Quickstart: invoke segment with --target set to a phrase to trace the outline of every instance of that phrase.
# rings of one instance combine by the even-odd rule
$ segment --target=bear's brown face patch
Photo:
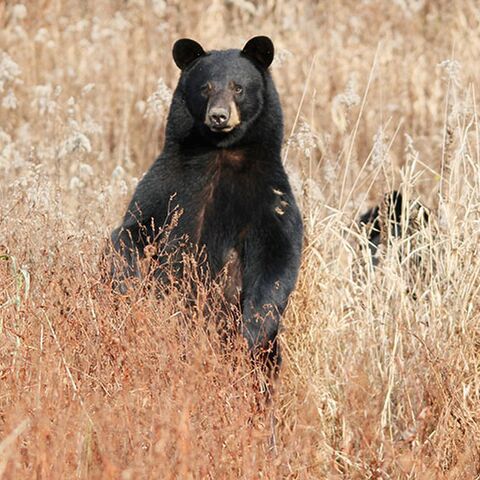
[[[241,88],[233,82],[229,82],[226,86],[219,83],[207,82],[202,89],[202,95],[208,99],[204,123],[214,132],[222,132],[226,133],[231,131],[241,123],[240,111],[236,103],[235,98],[242,92]]]
[[[233,100],[230,104],[230,120],[229,118],[228,126],[232,129],[239,125],[241,123],[240,114],[240,113],[236,104]]]

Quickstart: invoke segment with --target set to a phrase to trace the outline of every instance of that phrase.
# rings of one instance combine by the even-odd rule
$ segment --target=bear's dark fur
[[[384,195],[382,203],[372,208],[362,215],[359,220],[359,224],[360,228],[366,228],[369,248],[373,267],[379,264],[378,251],[381,244],[388,244],[394,238],[400,238],[403,234],[410,235],[422,228],[429,222],[429,216],[428,209],[422,205],[419,201],[410,201],[406,206],[401,193],[395,190]],[[417,253],[416,258],[420,258]],[[402,234],[402,225],[404,231]]]
[[[282,112],[277,92],[268,69],[274,54],[273,44],[268,37],[256,37],[247,42],[243,50],[205,51],[196,41],[184,39],[175,42],[172,56],[182,72],[169,111],[164,149],[138,185],[121,226],[112,232],[113,247],[125,258],[125,265],[113,267],[113,277],[118,289],[123,290],[125,278],[140,275],[139,260],[146,256],[147,245],[162,245],[155,253],[158,266],[154,276],[164,282],[162,264],[171,252],[204,250],[210,278],[215,278],[227,268],[238,289],[237,301],[241,310],[240,329],[253,353],[269,351],[268,359],[276,365],[280,361],[277,342],[280,319],[297,279],[302,247],[302,220],[281,161],[283,129]],[[178,254],[177,274],[181,276],[182,260]],[[172,223],[174,212],[181,213]]]

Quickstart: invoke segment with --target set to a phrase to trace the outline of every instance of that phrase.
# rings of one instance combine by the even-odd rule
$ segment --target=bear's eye
[[[206,96],[207,95],[209,95],[212,89],[212,85],[210,83],[206,83],[208,84],[203,85],[200,90],[201,90],[201,93]]]
[[[239,85],[234,85],[234,88],[233,89],[235,94],[241,94],[243,91],[243,87]]]

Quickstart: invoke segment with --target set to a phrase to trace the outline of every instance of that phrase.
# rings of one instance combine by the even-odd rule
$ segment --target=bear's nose
[[[225,127],[227,123],[229,118],[229,113],[227,109],[220,107],[215,107],[210,110],[208,115],[211,126],[216,128],[220,128]]]

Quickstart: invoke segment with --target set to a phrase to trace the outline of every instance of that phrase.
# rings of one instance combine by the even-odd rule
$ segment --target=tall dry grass
[[[479,85],[480,7],[476,1],[371,0],[318,2],[256,1],[39,0],[19,4],[5,0],[0,7],[0,478],[133,478],[480,479],[480,355],[479,302],[480,138],[476,104]],[[278,453],[268,453],[269,430],[250,366],[240,345],[222,345],[202,309],[189,307],[175,293],[160,302],[140,289],[126,299],[113,296],[101,277],[101,254],[110,230],[117,225],[138,178],[160,151],[169,100],[179,74],[170,57],[171,44],[182,35],[195,38],[207,48],[240,47],[249,37],[260,33],[272,36],[279,53],[272,69],[282,100],[286,120],[285,157],[303,212],[306,230],[302,272],[283,324],[282,342],[285,359],[274,403],[277,425]],[[374,271],[365,266],[365,235],[356,226],[355,217],[395,186],[413,199],[418,197],[432,209],[432,225],[383,247],[381,265]]]

